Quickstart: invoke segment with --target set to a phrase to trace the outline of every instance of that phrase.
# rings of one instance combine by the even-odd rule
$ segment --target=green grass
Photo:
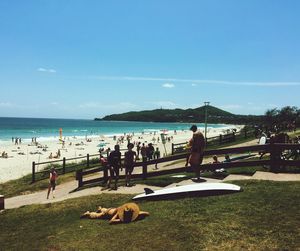
[[[105,220],[79,220],[80,214],[87,210],[94,210],[100,205],[108,207],[115,207],[131,200],[131,195],[101,195],[84,197],[53,204],[26,206],[22,208],[4,211],[0,216],[0,236],[1,250],[148,250],[270,250],[295,250],[300,248],[300,203],[300,182],[241,181],[235,183],[243,187],[243,192],[229,195],[201,198],[188,198],[182,199],[139,203],[141,209],[150,212],[150,216],[144,220],[128,224],[115,225],[111,226]]]

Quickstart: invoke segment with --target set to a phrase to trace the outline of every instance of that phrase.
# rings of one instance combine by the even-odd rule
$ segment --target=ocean
[[[108,136],[119,135],[126,133],[150,133],[151,131],[170,130],[188,130],[192,123],[163,123],[114,121],[100,121],[76,119],[57,119],[35,118],[10,118],[0,117],[0,143],[11,141],[12,139],[17,137],[22,139],[22,141],[31,141],[32,137],[36,137],[40,141],[47,141],[57,139],[59,136],[59,130],[62,128],[63,137],[90,137],[102,135]],[[217,128],[228,127],[228,125],[220,124],[208,124],[208,128]],[[199,128],[204,128],[204,124],[197,124]]]

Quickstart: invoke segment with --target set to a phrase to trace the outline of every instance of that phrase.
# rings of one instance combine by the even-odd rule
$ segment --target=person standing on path
[[[193,132],[193,136],[189,143],[189,144],[191,148],[191,152],[188,161],[191,166],[192,169],[195,173],[196,177],[196,181],[200,181],[200,166],[203,160],[203,154],[205,147],[205,139],[203,135],[200,131],[197,130],[197,126],[195,125],[191,125],[193,126],[189,129]]]
[[[110,187],[111,181],[113,177],[115,181],[115,184],[114,189],[117,190],[117,184],[119,177],[119,170],[121,166],[121,156],[120,147],[119,145],[115,145],[114,149],[116,149],[110,153],[108,160],[111,174],[109,178],[108,187]]]
[[[55,198],[55,194],[56,182],[58,176],[56,171],[54,167],[52,167],[50,173],[49,179],[49,183],[47,195],[47,199],[49,199],[49,197],[51,189],[52,189],[52,194],[53,198]]]
[[[124,162],[126,178],[126,186],[129,187],[130,185],[131,175],[133,171],[134,167],[134,163],[136,162],[137,155],[135,151],[132,150],[134,146],[131,142],[129,145],[128,143],[128,151],[125,152],[125,157]]]

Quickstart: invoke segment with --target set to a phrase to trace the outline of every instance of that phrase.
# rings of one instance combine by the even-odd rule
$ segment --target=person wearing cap
[[[203,135],[200,131],[197,130],[197,126],[196,125],[192,125],[190,129],[193,133],[193,136],[189,143],[191,152],[189,157],[188,162],[190,165],[193,171],[195,172],[196,178],[199,182],[200,178],[200,166],[203,160],[203,154],[205,146],[205,139]]]
[[[130,186],[131,175],[133,171],[134,167],[134,162],[135,164],[137,155],[135,151],[133,151],[134,144],[130,143],[128,145],[128,151],[125,152],[124,164],[125,168],[126,182],[126,186]]]

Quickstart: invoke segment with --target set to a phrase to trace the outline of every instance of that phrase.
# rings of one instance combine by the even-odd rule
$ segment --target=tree
[[[280,111],[276,108],[268,110],[265,112],[266,120],[267,124],[270,125],[271,125],[277,122],[278,120],[278,116]]]

